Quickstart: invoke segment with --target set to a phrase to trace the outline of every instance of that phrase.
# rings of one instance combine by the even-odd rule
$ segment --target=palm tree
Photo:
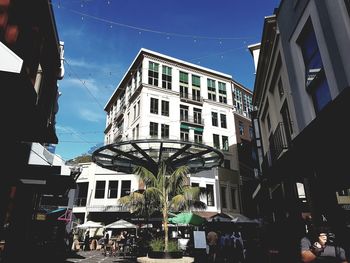
[[[199,187],[192,187],[187,185],[187,179],[188,169],[186,166],[182,166],[173,171],[170,171],[165,163],[161,162],[158,170],[158,174],[154,174],[144,167],[136,167],[135,174],[139,175],[140,179],[145,184],[145,189],[142,191],[137,191],[132,193],[128,196],[119,199],[119,203],[129,208],[136,213],[146,213],[150,214],[147,210],[153,211],[161,209],[162,213],[164,228],[164,236],[165,244],[164,251],[168,252],[168,216],[169,212],[188,211],[193,207],[200,208],[205,208],[205,204],[199,201],[200,190]]]

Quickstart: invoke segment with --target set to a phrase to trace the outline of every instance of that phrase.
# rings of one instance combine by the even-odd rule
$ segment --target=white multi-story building
[[[190,183],[195,186],[206,188],[207,194],[201,200],[207,204],[206,211],[197,212],[204,216],[210,216],[220,212],[231,214],[240,212],[241,205],[240,194],[240,180],[235,119],[234,114],[237,110],[234,104],[233,93],[237,86],[230,75],[193,64],[146,49],[141,49],[127,71],[105,107],[107,113],[105,133],[105,145],[131,140],[150,139],[166,139],[188,141],[205,144],[221,150],[224,154],[224,161],[222,166],[190,175]],[[86,189],[90,208],[96,205],[117,205],[117,200],[109,198],[111,181],[118,181],[117,185],[120,189],[124,177],[131,182],[130,192],[138,188],[138,182],[136,176],[114,172],[99,167],[93,169],[90,177],[96,179],[85,179],[91,183]],[[104,193],[104,199],[96,200],[96,192],[100,188]],[[82,183],[82,176],[77,183]],[[115,198],[119,197],[120,190]],[[96,175],[100,172],[104,175]]]

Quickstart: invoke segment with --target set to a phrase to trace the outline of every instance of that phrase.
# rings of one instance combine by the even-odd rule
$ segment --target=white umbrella
[[[83,224],[77,226],[77,228],[82,229],[97,228],[99,228],[104,227],[102,223],[100,222],[88,221]]]
[[[137,228],[137,226],[136,225],[131,223],[125,220],[121,219],[117,221],[110,224],[104,227],[107,228],[117,229],[120,228]]]

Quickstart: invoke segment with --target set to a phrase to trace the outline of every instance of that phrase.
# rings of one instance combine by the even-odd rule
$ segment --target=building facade
[[[235,119],[236,114],[242,117],[243,128],[249,135],[249,115],[252,93],[241,85],[232,80],[231,76],[226,74],[196,65],[146,49],[141,49],[134,60],[105,107],[107,113],[105,133],[105,144],[138,139],[148,139],[152,138],[182,140],[206,144],[221,150],[225,157],[222,167],[218,167],[208,171],[203,171],[189,176],[189,183],[194,186],[205,187],[207,194],[200,199],[207,205],[206,211],[196,211],[203,216],[209,217],[221,212],[232,214],[242,212],[242,200],[241,195],[242,181],[239,170],[240,169],[237,146],[236,126],[242,123]],[[134,183],[131,190],[137,190]],[[105,183],[106,194],[109,188]],[[250,95],[250,99],[246,94]]]
[[[58,142],[55,130],[55,115],[58,109],[57,100],[59,95],[57,81],[63,78],[63,43],[59,42],[51,1],[41,0],[32,2],[20,1],[0,1],[0,50],[1,54],[0,73],[0,81],[2,89],[1,104],[1,115],[3,126],[1,133],[3,137],[3,165],[10,168],[2,173],[0,188],[0,240],[5,242],[2,256],[3,262],[17,262],[33,259],[35,251],[40,250],[40,242],[52,238],[52,232],[46,231],[48,225],[37,216],[44,196],[57,196],[64,195],[70,188],[74,188],[74,182],[61,163],[43,147]],[[18,253],[18,239],[20,235],[22,244],[28,244],[23,247],[22,253]],[[54,242],[64,241],[58,238]],[[58,252],[49,250],[53,253]]]
[[[350,183],[346,166],[347,159],[343,153],[349,145],[348,135],[350,130],[346,125],[346,114],[349,110],[349,94],[350,66],[345,62],[349,57],[347,50],[350,41],[348,1],[311,1],[282,1],[274,15],[266,17],[261,44],[250,46],[257,67],[253,103],[257,110],[253,115],[257,154],[260,166],[260,183],[253,195],[264,218],[272,227],[275,240],[287,241],[282,244],[272,244],[282,257],[284,262],[294,262],[300,253],[298,240],[304,235],[307,222],[311,219],[313,224],[327,224],[331,226],[336,235],[336,240],[345,247],[350,247],[347,241],[349,218],[348,205],[350,201],[348,191]],[[285,229],[297,229],[289,232]],[[283,235],[277,234],[283,230]],[[337,140],[332,135],[336,134]]]

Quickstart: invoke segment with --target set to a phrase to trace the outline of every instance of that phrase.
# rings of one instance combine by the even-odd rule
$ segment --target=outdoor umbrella
[[[127,228],[137,228],[137,226],[136,225],[129,222],[125,220],[121,219],[119,220],[114,222],[110,224],[105,226],[106,229],[110,229]]]
[[[198,226],[202,225],[205,221],[205,219],[196,214],[195,214],[191,212],[182,212],[173,217],[168,219],[169,222],[175,224],[188,224],[196,226]]]
[[[96,228],[100,228],[104,227],[100,222],[88,221],[83,224],[77,226],[77,228],[82,229]]]

